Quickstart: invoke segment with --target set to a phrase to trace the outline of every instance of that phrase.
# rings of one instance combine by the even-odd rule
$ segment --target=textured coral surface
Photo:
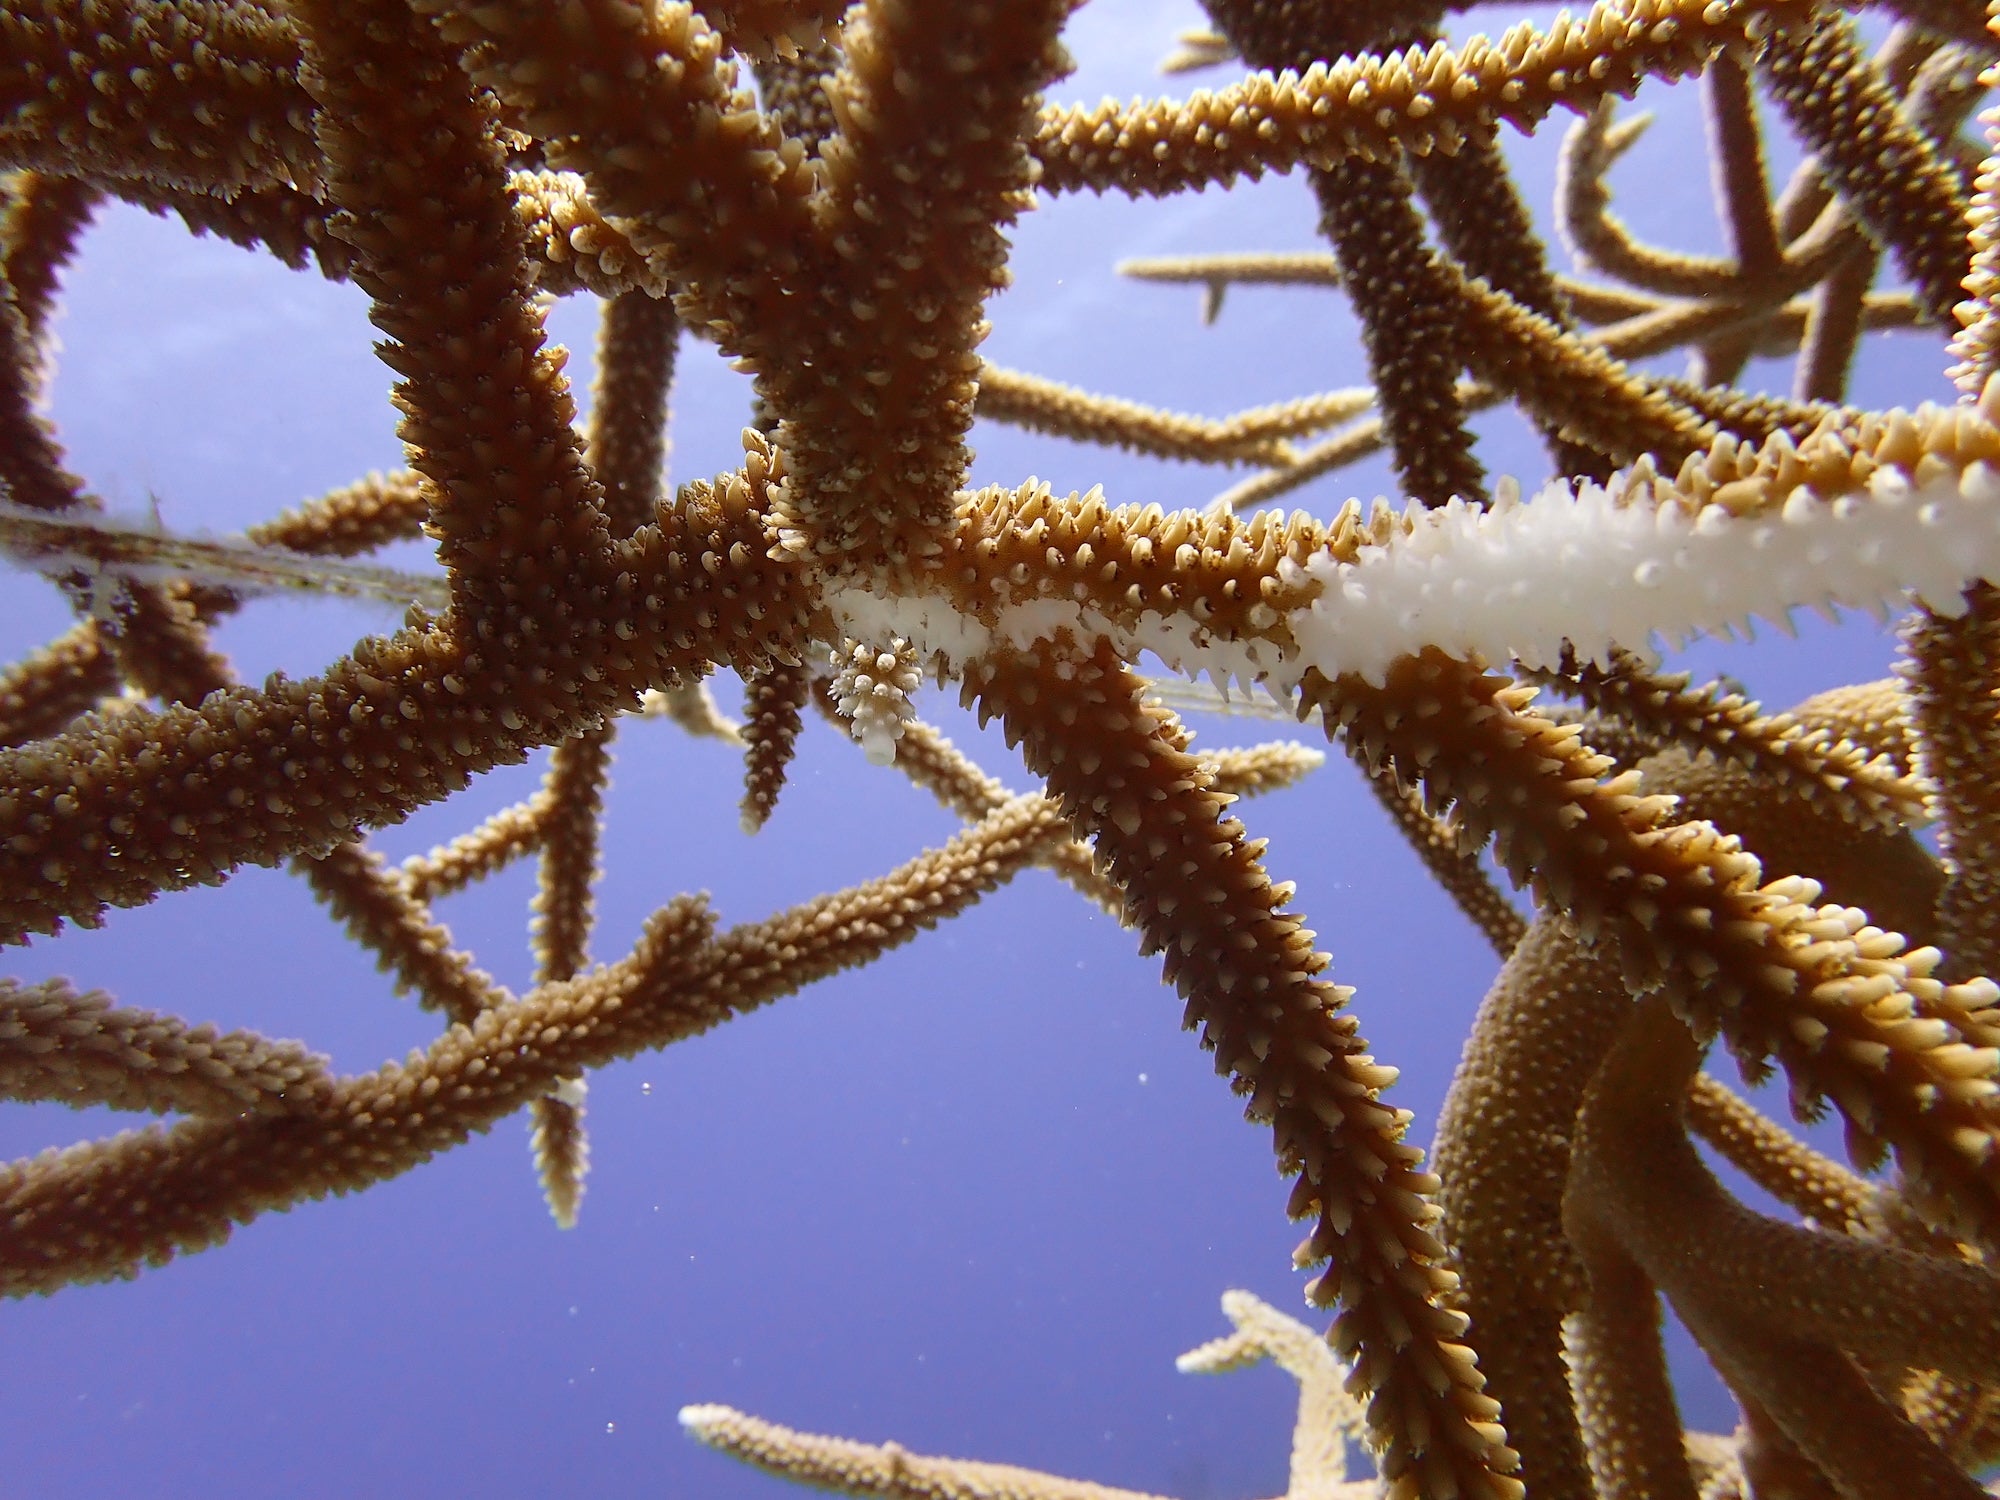
[[[1630,1496],[1973,1494],[1995,1454],[2000,1298],[1982,1264],[2000,1220],[1995,804],[2000,438],[1983,16],[1942,0],[1850,14],[1794,0],[1628,0],[1576,18],[1219,0],[1202,15],[1090,4],[39,1],[0,10],[0,536],[14,563],[0,722],[1,1064],[0,1287],[27,1358],[0,1379],[9,1467],[34,1494],[402,1488],[517,1493],[726,1483],[679,1429],[785,1477],[871,1495],[1082,1495],[1073,1473],[1158,1493]],[[1190,1369],[1276,1360],[1301,1383],[1290,1473],[1235,1466],[1253,1397],[1185,1391],[1163,1373],[1219,1288],[1250,1279],[1326,1342],[1242,1293]],[[1745,654],[1703,650],[1770,707],[1648,651],[1816,611],[1887,619]],[[820,1439],[693,1399],[1027,1469]]]

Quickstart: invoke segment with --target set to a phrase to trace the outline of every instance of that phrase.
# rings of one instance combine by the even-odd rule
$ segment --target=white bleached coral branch
[[[1878,469],[1863,491],[1828,500],[1798,488],[1777,512],[1739,518],[1717,504],[1691,514],[1679,505],[1626,498],[1644,484],[1552,484],[1527,501],[1504,492],[1486,512],[1456,501],[1413,518],[1409,531],[1349,563],[1316,556],[1303,570],[1324,585],[1319,597],[1290,623],[1305,662],[1379,679],[1392,660],[1428,646],[1538,667],[1555,666],[1568,642],[1583,656],[1603,663],[1614,645],[1738,628],[1761,616],[1782,623],[1793,608],[1881,610],[1908,594],[1944,614],[1956,613],[1964,586],[2000,571],[2000,471],[1979,464],[1919,487],[1893,469]]]
[[[1788,628],[1793,609],[1885,611],[1910,599],[1954,615],[1967,585],[2000,577],[2000,381],[1993,382],[1978,404],[1870,417],[1854,432],[1830,425],[1797,445],[1781,437],[1759,448],[1722,441],[1667,479],[1645,460],[1603,485],[1551,483],[1527,500],[1505,485],[1490,510],[1455,503],[1435,509],[1348,511],[1316,551],[1277,555],[1263,576],[1236,574],[1231,585],[1246,597],[1285,600],[1226,630],[1199,597],[1161,605],[1165,590],[1132,588],[1126,609],[1115,592],[1081,590],[1060,568],[1017,578],[979,610],[940,587],[874,578],[833,585],[824,597],[843,630],[863,639],[907,638],[918,660],[935,660],[954,673],[983,653],[1069,637],[1079,649],[1103,639],[1128,660],[1150,651],[1181,675],[1258,684],[1287,695],[1312,671],[1381,680],[1393,661],[1429,648],[1468,658],[1552,666],[1568,644],[1583,659],[1607,662],[1613,649],[1746,628],[1759,617]]]

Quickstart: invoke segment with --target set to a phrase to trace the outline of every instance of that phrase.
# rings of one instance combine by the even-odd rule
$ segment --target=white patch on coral
[[[1611,647],[1744,628],[1754,616],[1783,622],[1792,608],[1883,610],[1907,593],[1942,613],[1957,613],[1967,584],[2000,575],[2000,473],[1979,464],[1916,489],[1892,470],[1878,470],[1867,492],[1826,501],[1800,490],[1776,513],[1740,519],[1713,505],[1692,516],[1675,505],[1619,504],[1603,486],[1551,484],[1525,503],[1507,496],[1486,512],[1457,502],[1415,516],[1412,531],[1362,553],[1352,564],[1317,556],[1303,570],[1323,585],[1321,595],[1288,622],[1307,662],[1325,672],[1352,671],[1379,683],[1390,661],[1425,647],[1543,666],[1555,662],[1567,640],[1584,656],[1602,660]]]
[[[948,598],[924,595],[890,595],[871,588],[837,583],[827,589],[823,599],[842,635],[857,640],[887,640],[900,637],[911,642],[920,660],[938,658],[955,668],[990,651],[995,643],[991,632],[977,619],[962,613]]]
[[[1379,684],[1391,662],[1426,648],[1545,667],[1557,661],[1566,642],[1584,657],[1603,661],[1611,649],[1732,631],[1759,617],[1787,626],[1791,609],[1885,609],[1910,596],[1943,614],[1959,613],[1963,588],[1980,579],[2000,580],[2000,471],[1978,464],[1917,487],[1893,469],[1877,470],[1865,492],[1827,501],[1803,489],[1776,512],[1742,519],[1713,504],[1692,515],[1677,504],[1655,504],[1644,489],[1630,501],[1626,484],[1551,484],[1526,501],[1509,485],[1487,511],[1459,502],[1411,514],[1386,542],[1365,546],[1351,563],[1326,554],[1279,566],[1286,585],[1318,584],[1316,596],[1257,635],[1226,637],[1184,612],[1116,617],[1068,598],[1021,598],[1000,602],[989,628],[942,595],[893,595],[850,584],[829,589],[826,602],[845,633],[862,640],[905,639],[918,659],[955,671],[998,646],[1021,650],[1067,635],[1080,649],[1103,639],[1128,661],[1149,650],[1178,674],[1290,691],[1312,667],[1329,676],[1355,672]]]

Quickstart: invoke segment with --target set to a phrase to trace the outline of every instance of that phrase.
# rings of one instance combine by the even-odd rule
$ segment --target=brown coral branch
[[[402,1173],[489,1126],[578,1072],[697,1033],[842,968],[864,963],[964,908],[1011,876],[1063,825],[1042,798],[1015,799],[958,838],[878,879],[714,936],[703,904],[684,898],[659,911],[629,958],[580,980],[544,986],[449,1029],[424,1054],[340,1081],[310,1108],[281,1117],[249,1116],[128,1134],[0,1167],[0,1293],[11,1295],[136,1273],[139,1268],[221,1242],[235,1223],[333,1192],[348,1192]]]
[[[23,1101],[46,1100],[74,1106],[103,1105],[118,1109],[224,1117],[301,1111],[322,1104],[332,1086],[323,1058],[292,1042],[274,1043],[244,1030],[225,1032],[134,1008],[117,1006],[100,992],[79,993],[62,979],[26,986],[11,980],[0,981],[0,1097]]]
[[[1124,665],[1101,651],[1076,677],[1099,737],[1082,755],[1069,750],[1055,714],[1034,688],[1034,660],[982,662],[967,684],[985,713],[1003,713],[1008,731],[1127,894],[1127,913],[1187,1002],[1185,1024],[1198,1029],[1254,1120],[1271,1125],[1281,1167],[1297,1176],[1289,1212],[1314,1224],[1296,1259],[1332,1265],[1314,1285],[1315,1300],[1341,1307],[1330,1339],[1355,1365],[1355,1385],[1369,1394],[1369,1426],[1391,1493],[1417,1493],[1449,1485],[1468,1495],[1519,1496],[1513,1458],[1469,1352],[1460,1342],[1462,1322],[1444,1306],[1451,1282],[1432,1234],[1434,1178],[1421,1170],[1421,1153],[1401,1140],[1408,1116],[1377,1098],[1393,1076],[1368,1057],[1340,990],[1319,976],[1326,965],[1287,906],[1291,888],[1272,885],[1259,864],[1261,849],[1223,809],[1205,770],[1179,747],[1172,717],[1148,703]],[[1421,1340],[1436,1384],[1388,1352]],[[1238,948],[1223,935],[1237,928],[1262,934],[1255,947]]]

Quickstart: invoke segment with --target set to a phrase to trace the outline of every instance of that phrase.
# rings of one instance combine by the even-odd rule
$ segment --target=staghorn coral
[[[336,1074],[303,1051],[50,985],[16,987],[3,1040],[11,1093],[185,1113],[185,1120],[17,1161],[0,1175],[0,1288],[17,1295],[124,1276],[216,1244],[257,1216],[390,1180],[520,1112],[557,1222],[583,1205],[586,1072],[690,1038],[896,948],[1041,863],[1133,926],[1274,1153],[1384,1487],[1391,1495],[1646,1495],[1796,1483],[1874,1497],[1910,1473],[1951,1494],[1987,1459],[1996,1184],[1995,991],[1987,956],[1991,583],[2000,576],[2000,388],[1983,301],[1991,171],[1963,172],[1971,62],[1914,22],[1868,57],[1840,19],[1797,0],[1605,3],[1583,21],[1448,44],[1429,10],[1331,26],[1312,6],[1217,2],[1214,25],[1258,71],[1176,105],[1059,104],[1068,3],[816,6],[411,3],[131,4],[17,6],[0,18],[0,148],[7,178],[0,416],[7,547],[63,590],[77,623],[9,672],[0,798],[0,937],[38,939],[262,866],[288,865],[398,987],[444,1019],[404,1062]],[[367,299],[408,468],[334,491],[230,544],[111,522],[43,413],[54,293],[97,194],[128,198],[346,283]],[[1040,198],[1092,190],[1161,197],[1298,167],[1312,175],[1340,286],[1362,320],[1377,415],[1338,392],[1196,417],[984,365],[1015,224]],[[1273,696],[1346,748],[1507,965],[1478,1026],[1428,1167],[1328,959],[1231,802],[1307,768],[1312,751],[1213,752],[1148,688],[1141,660]],[[813,697],[968,824],[890,871],[725,927],[704,899],[663,890],[624,956],[591,952],[609,754],[647,702],[715,731],[701,680],[726,668],[748,685],[746,826],[772,823],[803,705]],[[1912,608],[1903,717],[1871,701],[1783,717],[1655,672],[1634,650],[1794,610]],[[1705,69],[1734,255],[1726,262],[1648,250],[1608,210],[1615,95]],[[979,411],[1048,433],[1266,469],[1201,512],[974,472],[969,433]],[[407,620],[307,676],[240,685],[210,638],[261,590],[409,593]],[[681,346],[704,339],[752,380],[753,424],[715,477],[663,485],[661,425]],[[1881,413],[1835,405],[1872,325],[1942,322],[1964,282],[1958,405]],[[1563,106],[1587,116],[1568,156],[1567,224],[1608,287],[1553,276],[1495,147]],[[532,973],[513,990],[459,946],[432,901],[531,853],[540,859]],[[1698,1045],[1722,1040],[1752,1080],[1781,1067],[1798,1111],[1839,1110],[1858,1175],[1851,1182],[1693,1077]],[[1686,1442],[1658,1355],[1656,1291],[1675,1304],[1743,1404],[1736,1445]],[[546,748],[541,787],[399,865],[369,838]],[[913,715],[926,671],[1003,730],[1041,789],[1012,795]],[[1416,503],[1236,514],[1383,443]],[[1766,1182],[1812,1180],[1810,1229],[1759,1219],[1712,1182],[1686,1140],[1686,1117]],[[1558,478],[1488,484],[1469,413],[1505,401],[1532,422]],[[604,300],[593,411],[581,423],[546,301],[582,287]],[[1776,199],[1764,185],[1754,89],[1778,101],[1820,153]],[[422,529],[442,571],[428,580],[278,556],[359,553]],[[1792,399],[1731,384],[1748,356],[1798,348]],[[1539,908],[1524,936],[1470,857],[1485,848]],[[1213,262],[1181,272],[1211,285],[1285,269]],[[1683,346],[1697,356],[1678,377],[1627,362]],[[1705,803],[1691,785],[1712,764],[1737,780]],[[1580,700],[1574,721],[1537,703],[1536,684]],[[1910,273],[1915,295],[1871,289],[1883,265]],[[1936,818],[1943,866],[1908,837]],[[1892,888],[1851,895],[1856,864]]]
[[[960,1500],[1134,1500],[1133,1493],[1008,1466],[911,1455],[894,1443],[877,1446],[799,1433],[720,1405],[683,1407],[679,1421],[698,1441],[786,1479],[846,1494]],[[1221,1304],[1237,1330],[1180,1355],[1175,1364],[1182,1373],[1228,1373],[1271,1360],[1299,1384],[1286,1500],[1364,1500],[1375,1488],[1369,1481],[1348,1477],[1347,1444],[1364,1430],[1363,1412],[1342,1387],[1343,1370],[1314,1331],[1244,1290],[1225,1291]]]

